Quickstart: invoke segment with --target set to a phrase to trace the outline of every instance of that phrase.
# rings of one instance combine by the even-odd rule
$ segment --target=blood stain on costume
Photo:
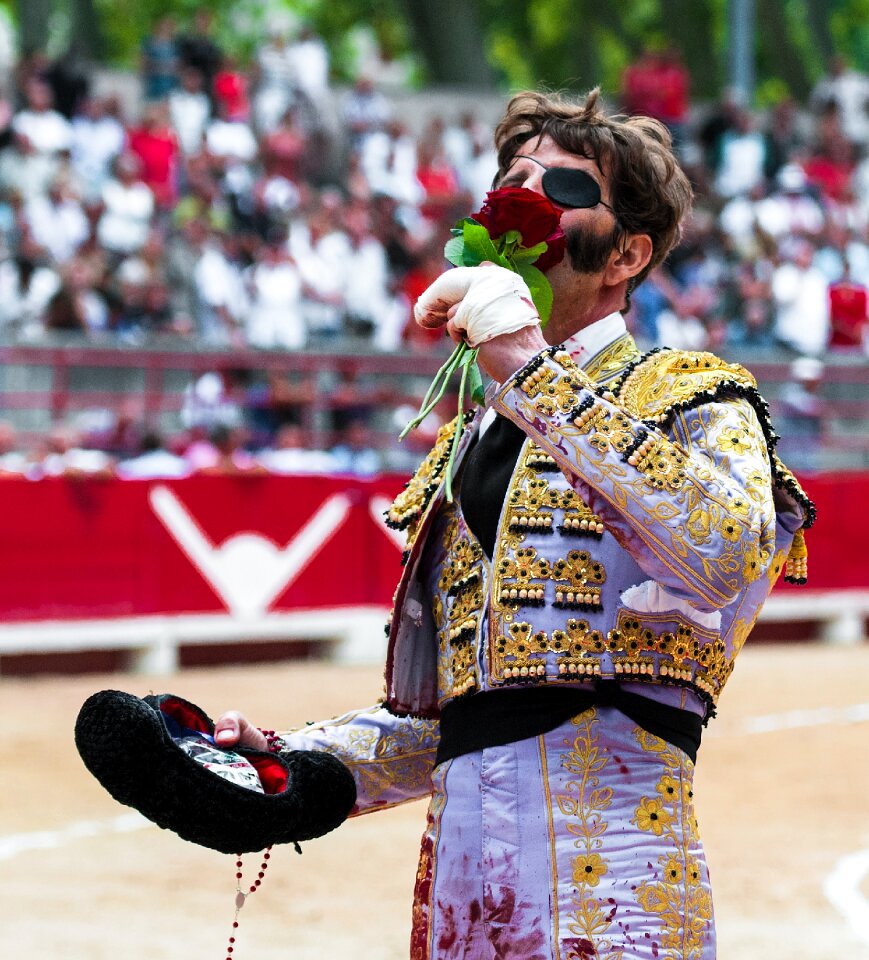
[[[471,923],[478,923],[482,915],[482,909],[478,900],[474,899],[470,904],[469,909],[469,915]]]
[[[565,951],[565,960],[594,960],[597,953],[593,943],[589,940],[582,938],[571,938],[561,941]]]

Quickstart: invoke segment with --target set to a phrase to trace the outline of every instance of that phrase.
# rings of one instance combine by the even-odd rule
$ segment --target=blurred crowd
[[[479,206],[497,169],[491,130],[473,110],[403,119],[370,73],[340,91],[330,83],[329,49],[310,28],[271,31],[247,65],[234,62],[216,42],[212,14],[201,9],[184,29],[165,17],[142,42],[139,105],[131,112],[117,96],[95,95],[92,75],[72,54],[51,61],[38,51],[21,58],[0,104],[0,339],[37,344],[59,334],[79,334],[104,344],[188,344],[210,348],[299,350],[309,347],[411,352],[444,348],[438,335],[410,322],[415,297],[447,266],[441,252],[454,222]],[[680,247],[634,292],[628,322],[641,344],[722,351],[730,347],[822,362],[830,350],[866,351],[869,274],[869,78],[836,60],[805,104],[784,98],[764,113],[750,111],[728,91],[712,106],[692,103],[688,73],[677,50],[649,51],[627,69],[614,108],[658,118],[669,127],[698,199]],[[89,467],[121,474],[138,455],[179,470],[272,469],[253,449],[271,449],[280,463],[300,462],[302,453],[314,453],[320,468],[333,469],[338,457],[364,473],[374,462],[366,415],[338,427],[351,435],[327,450],[303,451],[297,418],[274,421],[266,432],[250,428],[254,412],[228,421],[214,416],[173,445],[138,429],[136,446],[114,451],[104,438],[60,428],[26,456],[16,453],[5,424],[0,473],[22,463],[33,477],[77,461],[76,449],[102,450]]]

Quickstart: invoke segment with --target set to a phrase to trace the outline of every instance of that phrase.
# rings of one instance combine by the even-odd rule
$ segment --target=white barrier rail
[[[331,657],[342,663],[375,663],[383,661],[386,647],[384,629],[387,611],[379,607],[355,607],[273,614],[252,618],[233,617],[227,614],[209,614],[70,621],[48,621],[0,625],[0,673],[3,655],[82,652],[108,650],[128,651],[127,668],[134,673],[171,674],[179,668],[179,647],[277,640],[319,640],[332,642]],[[831,644],[854,645],[864,641],[866,620],[869,615],[869,590],[775,594],[765,603],[760,619],[764,622],[788,622],[811,621],[820,623],[820,639]]]

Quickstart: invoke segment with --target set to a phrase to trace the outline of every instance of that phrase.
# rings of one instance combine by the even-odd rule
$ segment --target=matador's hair
[[[649,235],[653,249],[650,263],[629,283],[629,293],[663,260],[678,242],[681,234],[680,224],[692,205],[693,191],[673,152],[671,135],[663,124],[651,118],[639,116],[606,115],[599,106],[600,89],[595,87],[582,101],[571,101],[557,95],[529,92],[519,93],[510,100],[505,114],[495,130],[495,142],[498,152],[498,182],[504,176],[520,147],[530,140],[548,135],[563,150],[595,161],[609,179],[612,204],[620,229],[626,233]]]

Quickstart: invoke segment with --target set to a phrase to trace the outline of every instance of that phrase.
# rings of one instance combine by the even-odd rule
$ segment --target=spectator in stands
[[[69,261],[90,236],[90,225],[71,183],[64,177],[59,177],[51,185],[47,193],[34,196],[25,203],[22,213],[23,221],[26,225],[34,242],[47,251],[54,264],[63,265]]]
[[[849,67],[842,55],[836,55],[831,60],[828,74],[817,83],[811,94],[810,104],[820,114],[833,105],[840,121],[844,134],[852,144],[862,145],[869,143],[869,78],[863,73]]]
[[[248,94],[248,82],[245,73],[239,68],[235,59],[227,55],[222,58],[221,65],[213,80],[213,91],[216,111],[230,120],[248,123],[251,119],[250,101]]]
[[[245,277],[250,304],[247,314],[246,340],[253,346],[268,349],[301,350],[306,343],[306,335],[301,307],[302,282],[298,269],[292,261],[286,248],[286,236],[284,232],[276,232],[261,246],[259,259],[247,270]]]
[[[200,8],[196,12],[190,29],[177,38],[177,49],[180,66],[198,70],[202,76],[206,93],[212,98],[214,93],[213,86],[214,79],[223,61],[223,52],[213,37],[214,18],[212,12],[206,8]]]
[[[797,470],[813,470],[818,462],[819,449],[827,418],[827,404],[819,394],[825,367],[816,357],[797,357],[790,366],[791,380],[783,389],[779,398],[781,439],[778,445],[780,456],[789,458]]]
[[[194,472],[200,475],[250,475],[267,473],[266,469],[244,447],[245,433],[242,428],[219,425],[211,429],[207,443],[198,445],[195,450],[188,450],[186,457]]]
[[[167,449],[160,434],[155,431],[147,431],[142,438],[141,450],[136,456],[120,460],[115,467],[116,475],[122,479],[168,479],[188,476],[192,469],[188,462]]]
[[[392,111],[389,103],[382,93],[376,89],[372,77],[361,74],[357,79],[352,89],[343,102],[343,118],[348,137],[349,144],[351,151],[361,151],[368,136],[384,128],[391,118]]]
[[[83,105],[81,113],[72,119],[72,134],[71,159],[72,169],[80,187],[82,199],[86,201],[98,201],[105,184],[110,177],[113,163],[123,150],[125,142],[125,132],[122,124],[108,112],[106,99],[99,97],[90,97]]]
[[[869,324],[869,292],[864,284],[856,283],[851,279],[849,259],[845,256],[843,260],[843,270],[841,278],[830,284],[829,291],[830,315],[830,346],[839,349],[863,349],[867,344],[867,324]]]
[[[45,74],[45,80],[51,90],[53,103],[58,112],[68,120],[72,120],[80,111],[90,92],[91,83],[88,71],[83,62],[77,45],[73,42],[64,53],[52,62]]]
[[[181,70],[180,86],[170,94],[168,102],[170,120],[182,153],[188,156],[198,154],[203,146],[204,137],[211,113],[210,101],[204,91],[202,74],[197,70],[188,67]]]
[[[340,440],[332,449],[331,454],[338,472],[361,476],[373,476],[381,471],[383,463],[382,455],[376,448],[370,428],[364,420],[354,419],[348,422],[341,432]]]
[[[31,465],[28,457],[19,448],[17,433],[13,424],[8,421],[0,421],[0,479],[12,477],[16,478],[28,475]]]
[[[209,238],[204,245],[193,272],[197,310],[196,323],[198,334],[204,342],[214,346],[241,346],[244,342],[241,328],[248,305],[242,271],[237,259],[237,245],[231,235],[217,230],[212,230]]]
[[[87,447],[82,441],[81,432],[72,425],[55,425],[42,440],[35,451],[34,464],[29,473],[29,478],[34,480],[51,477],[65,477],[69,479],[90,478],[110,479],[114,476],[113,459],[102,451]]]
[[[71,123],[64,116],[53,108],[53,98],[51,89],[46,82],[36,79],[30,79],[25,88],[26,107],[15,115],[12,121],[12,128],[15,133],[25,137],[36,153],[45,156],[53,156],[71,149],[73,140]]]
[[[253,98],[254,120],[256,128],[261,136],[271,133],[292,104],[295,84],[295,66],[284,28],[278,22],[269,26],[267,41],[258,48],[255,57],[255,73],[256,91]]]
[[[750,192],[764,180],[767,163],[766,140],[757,127],[757,122],[750,112],[736,107],[733,126],[724,132],[720,138],[714,163],[716,193],[727,198]]]
[[[169,111],[165,102],[147,105],[143,111],[140,125],[129,131],[129,151],[140,159],[140,179],[150,189],[158,210],[167,211],[172,208],[177,198],[177,170],[179,151],[177,139],[170,123]]]
[[[776,188],[756,205],[756,223],[764,233],[776,239],[794,236],[802,236],[813,240],[819,237],[824,229],[825,219],[824,208],[811,188],[805,170],[798,163],[787,163],[779,171],[776,178]]]
[[[97,288],[98,279],[95,264],[83,258],[73,258],[61,273],[62,282],[59,288],[49,301],[46,309],[44,324],[46,330],[50,332],[75,333],[87,334],[105,332],[109,326],[109,310],[104,298]]]
[[[315,116],[322,115],[326,109],[329,91],[329,54],[323,39],[315,32],[311,26],[306,24],[301,27],[295,40],[291,44],[288,51],[295,94],[310,103]]]
[[[97,237],[102,247],[110,253],[121,256],[136,252],[144,245],[148,237],[155,208],[154,195],[141,176],[141,160],[133,153],[124,153],[117,158],[114,165],[114,177],[105,184],[102,194],[103,212],[97,227]]]
[[[785,253],[783,261],[774,271],[771,284],[774,307],[774,334],[781,344],[800,354],[816,357],[823,355],[829,341],[829,322],[828,283],[826,277],[813,264],[815,248],[809,241],[799,240],[793,244],[789,255]]]
[[[271,473],[282,474],[321,474],[338,472],[340,468],[333,454],[326,451],[311,449],[304,444],[304,436],[300,427],[292,424],[286,424],[279,429],[273,447],[263,449],[256,453],[256,461]]]
[[[179,65],[179,52],[175,20],[170,17],[164,17],[157,21],[152,34],[142,42],[140,66],[142,76],[144,97],[148,101],[155,101],[164,99],[174,91],[178,85]]]

